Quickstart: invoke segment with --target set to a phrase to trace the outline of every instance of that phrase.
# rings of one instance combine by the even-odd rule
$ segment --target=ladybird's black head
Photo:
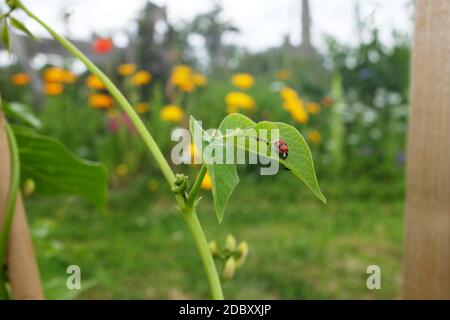
[[[279,155],[283,160],[287,158],[288,154],[287,152],[280,152]]]

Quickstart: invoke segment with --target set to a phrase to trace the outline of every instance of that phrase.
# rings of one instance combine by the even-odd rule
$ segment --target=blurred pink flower
[[[108,130],[112,133],[116,133],[118,130],[119,125],[117,117],[113,116],[115,117],[109,117],[108,120]]]

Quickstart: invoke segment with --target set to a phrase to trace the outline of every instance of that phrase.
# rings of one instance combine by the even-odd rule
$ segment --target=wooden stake
[[[43,292],[40,279],[32,243],[28,228],[24,207],[20,195],[17,200],[13,221],[11,227],[8,245],[7,262],[8,274],[11,287],[12,299],[43,299]],[[4,126],[4,116],[0,111],[0,230],[2,228],[5,216],[6,201],[9,190],[11,166],[8,142]]]
[[[406,244],[404,272],[404,297],[408,299],[450,299],[450,1],[434,0],[416,0],[416,24],[412,60],[411,109],[409,129],[407,184]]]

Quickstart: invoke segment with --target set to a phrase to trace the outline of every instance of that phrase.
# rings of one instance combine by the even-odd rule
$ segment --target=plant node
[[[185,198],[186,194],[186,191],[188,187],[188,178],[186,175],[182,174],[176,174],[175,177],[175,182],[171,189],[174,194],[179,194],[184,196]]]

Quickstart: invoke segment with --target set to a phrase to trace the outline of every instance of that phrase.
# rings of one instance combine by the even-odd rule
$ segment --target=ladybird
[[[288,151],[289,151],[287,143],[284,140],[280,139],[274,142],[275,149],[276,147],[277,151],[278,149],[279,155],[282,159],[286,159],[288,155]]]

